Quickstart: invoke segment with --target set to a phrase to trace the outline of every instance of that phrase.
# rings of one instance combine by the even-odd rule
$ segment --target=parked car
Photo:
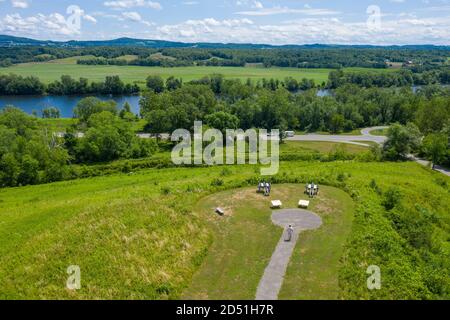
[[[295,136],[295,132],[293,131],[285,131],[285,136],[288,137],[294,137]]]

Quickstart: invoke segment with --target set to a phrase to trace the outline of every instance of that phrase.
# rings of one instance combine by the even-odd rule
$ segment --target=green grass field
[[[266,218],[267,212],[264,200],[243,204],[236,217],[268,231],[267,236],[262,238],[258,230],[249,230],[239,223],[216,226],[226,232],[225,243],[217,243],[210,219],[216,219],[214,213],[197,209],[215,204],[214,199],[226,200],[218,192],[243,196],[232,189],[255,188],[260,173],[256,166],[238,166],[199,168],[149,169],[129,174],[122,174],[33,186],[0,189],[0,299],[157,299],[178,298],[189,292],[200,294],[206,291],[191,288],[218,288],[213,284],[220,281],[223,288],[233,288],[232,297],[249,297],[262,273],[264,262],[271,255],[274,244],[270,241],[281,234]],[[449,278],[441,272],[433,273],[436,268],[444,268],[450,251],[449,237],[450,205],[449,193],[450,178],[413,163],[307,162],[282,162],[279,174],[273,177],[274,192],[287,192],[289,205],[302,192],[304,183],[312,180],[330,188],[312,207],[326,218],[323,228],[302,236],[288,270],[287,281],[281,292],[281,298],[400,299],[434,298],[424,284],[447,286]],[[404,211],[418,223],[412,231],[424,229],[419,215],[432,215],[433,247],[427,262],[421,259],[421,247],[393,224]],[[402,197],[399,209],[387,213],[382,205],[382,196],[371,186],[373,178],[382,193],[394,186],[400,190]],[[217,252],[216,247],[229,248],[222,255],[230,273],[220,274],[220,267],[201,281],[195,281]],[[373,264],[381,266],[383,281],[382,290],[368,291],[366,285],[366,267]],[[75,291],[66,290],[67,267],[71,265],[80,265],[82,289]],[[250,266],[255,257],[261,257],[253,269],[238,266]],[[220,292],[212,290],[211,297],[219,297]],[[241,233],[244,229],[252,233],[247,237]],[[427,192],[423,193],[423,183],[427,183]],[[354,224],[348,234],[351,218]],[[244,256],[246,246],[252,249]],[[421,230],[416,236],[428,234]],[[440,295],[446,297],[445,288]],[[432,262],[439,257],[445,260]]]
[[[76,62],[80,57],[71,57],[67,58],[45,62],[33,63],[27,63],[16,65],[6,68],[0,68],[0,74],[5,74],[12,73],[24,76],[29,76],[31,75],[39,77],[43,82],[48,83],[58,79],[63,75],[70,75],[75,78],[83,77],[93,81],[102,81],[106,76],[115,75],[119,75],[124,82],[129,83],[137,82],[141,84],[145,83],[145,79],[150,75],[159,75],[164,78],[172,76],[181,78],[185,81],[195,80],[214,73],[218,73],[222,74],[227,78],[234,78],[245,80],[249,78],[253,80],[258,80],[264,78],[268,79],[272,78],[276,79],[283,80],[287,77],[292,77],[299,80],[303,78],[312,79],[318,84],[328,80],[328,75],[331,69],[309,69],[287,68],[268,68],[246,67],[211,67],[199,66],[170,68],[154,67],[128,66],[101,66],[77,65]],[[390,72],[390,69],[377,69],[349,68],[345,70],[357,71]],[[92,56],[86,56],[80,58],[85,59],[93,58]]]
[[[189,299],[254,299],[258,283],[282,234],[283,230],[271,223],[270,200],[280,199],[286,208],[295,208],[299,199],[305,199],[302,185],[296,184],[277,185],[269,198],[256,193],[254,187],[217,193],[200,201],[196,209],[208,218],[214,233],[214,241],[207,258],[182,297]],[[344,191],[335,188],[323,187],[318,197],[312,200],[310,209],[320,215],[325,223],[319,230],[302,233],[288,269],[280,296],[281,299],[337,299],[339,293],[338,276],[339,262],[347,235],[349,234],[353,215],[353,201]],[[212,214],[217,206],[225,209],[225,217],[219,217]]]
[[[38,121],[42,124],[45,125],[46,128],[52,132],[64,132],[72,125],[78,123],[78,119],[70,118],[47,119],[40,119],[39,117]]]
[[[285,143],[280,145],[280,154],[287,153],[291,154],[298,152],[315,152],[322,153],[326,154],[335,150],[338,146],[347,152],[352,154],[356,154],[361,152],[368,151],[368,148],[363,146],[343,143],[328,142],[316,141],[286,141]]]
[[[371,136],[372,135],[379,136],[387,136],[388,130],[390,129],[378,129],[370,131]]]

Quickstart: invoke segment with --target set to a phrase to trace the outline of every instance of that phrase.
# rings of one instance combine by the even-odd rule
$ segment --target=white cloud
[[[59,13],[52,13],[48,15],[41,14],[37,14],[33,16],[25,17],[17,13],[12,14],[8,14],[1,19],[0,20],[0,32],[2,32],[16,35],[17,34],[28,36],[43,36],[47,39],[56,36],[75,36],[81,34],[81,30],[71,26],[66,19],[66,17]],[[81,19],[88,21],[95,24],[97,21],[93,16],[86,14],[81,9],[79,12]]]
[[[142,21],[142,18],[139,13],[135,12],[125,12],[122,14],[124,18],[133,21],[138,21],[136,22]]]
[[[261,1],[253,0],[237,0],[236,3],[237,6],[246,6],[250,7],[254,9],[260,9],[264,8],[264,7]]]
[[[97,21],[93,16],[86,14],[84,15],[83,16],[84,19],[93,23],[97,23]]]
[[[147,38],[163,39],[188,42],[220,42],[227,43],[232,42],[243,43],[248,42],[252,43],[287,44],[311,44],[315,43],[334,44],[365,44],[382,45],[427,43],[442,44],[450,44],[450,19],[446,17],[439,18],[417,19],[408,17],[402,18],[396,17],[391,20],[383,19],[381,29],[376,31],[368,29],[366,21],[354,22],[347,22],[335,17],[331,18],[311,16],[307,18],[300,18],[296,20],[285,20],[275,24],[257,24],[248,19],[242,19],[220,20],[213,18],[197,20],[188,20],[180,24],[166,25],[157,28],[155,32],[147,33]]]
[[[255,1],[254,0],[253,5],[252,7],[258,9],[262,9],[264,8],[263,4],[259,1]]]
[[[45,34],[46,36],[55,35],[72,35],[77,34],[80,32],[68,27],[65,17],[58,13],[52,13],[54,14],[47,15],[39,14],[35,16],[23,17],[19,14],[7,14],[0,22],[0,30],[3,32],[9,32],[18,33],[26,35],[36,35]]]
[[[143,0],[119,0],[117,1],[106,1],[104,2],[104,6],[109,7],[115,9],[126,9],[136,7],[144,7],[151,8],[156,10],[160,10],[162,9],[162,5],[158,2],[149,1]]]
[[[322,43],[335,44],[415,44],[426,43],[450,45],[450,7],[447,3],[437,7],[427,6],[403,12],[399,10],[383,15],[380,30],[369,30],[366,24],[367,17],[364,11],[359,16],[355,14],[351,17],[329,9],[318,9],[307,4],[317,4],[310,1],[304,1],[298,7],[270,6],[268,0],[226,0],[234,5],[240,5],[238,12],[227,19],[210,16],[169,23],[157,26],[146,19],[143,8],[151,8],[150,3],[158,3],[144,0],[126,0],[104,1],[104,12],[87,13],[81,12],[82,19],[87,25],[102,19],[114,19],[115,24],[107,23],[108,29],[82,27],[83,33],[67,27],[68,14],[63,15],[56,13],[44,15],[38,14],[26,18],[16,12],[0,15],[0,33],[41,38],[62,39],[81,38],[88,39],[111,38],[124,36],[149,39],[160,39],[190,42],[220,42],[286,44]],[[199,2],[195,0],[177,0],[178,10],[181,4],[193,5]],[[254,17],[277,15],[277,18],[260,20]],[[0,0],[3,5],[13,0]]]
[[[128,12],[123,12],[119,14],[109,14],[102,12],[95,12],[91,15],[98,17],[113,19],[117,20],[118,21],[125,21],[138,22],[143,24],[147,26],[154,26],[155,24],[151,22],[144,20],[141,15],[137,12],[132,11],[130,12],[126,11]],[[126,27],[129,28],[129,26]]]
[[[19,8],[24,9],[29,7],[29,4],[27,0],[11,0],[11,3],[14,8]]]
[[[253,25],[253,21],[247,18],[241,19],[231,19],[217,20],[213,18],[206,18],[199,20],[188,20],[180,24],[170,25],[165,25],[157,28],[158,33],[161,38],[184,39],[189,38],[189,41],[203,41],[200,39],[210,39],[206,41],[213,41],[211,36],[215,34],[220,35],[226,35],[233,38],[234,34],[238,35],[241,28]]]
[[[306,7],[303,9],[294,9],[286,7],[277,6],[270,8],[261,8],[256,10],[240,11],[235,13],[239,15],[254,16],[264,16],[284,14],[302,14],[311,16],[332,15],[336,15],[340,13],[340,12],[332,10],[326,9],[315,9]]]

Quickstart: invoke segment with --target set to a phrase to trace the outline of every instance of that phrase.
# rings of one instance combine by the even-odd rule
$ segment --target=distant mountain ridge
[[[160,40],[125,38],[127,37],[109,40],[88,40],[84,41],[76,40],[65,41],[39,40],[29,38],[6,35],[0,35],[0,47],[29,46],[75,47],[111,46],[147,47],[148,48],[201,48],[212,49],[216,48],[245,49],[262,49],[285,48],[315,48],[319,49],[336,48],[382,48],[423,50],[432,49],[437,49],[450,50],[450,46],[440,46],[424,44],[424,45],[395,45],[388,46],[366,45],[337,45],[329,44],[277,45],[262,44],[242,43],[212,43],[204,42],[190,43]]]

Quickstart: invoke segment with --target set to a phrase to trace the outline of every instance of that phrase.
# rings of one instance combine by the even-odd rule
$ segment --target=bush
[[[383,197],[382,205],[384,206],[386,210],[391,210],[399,204],[402,197],[402,195],[398,187],[390,187],[385,193]]]
[[[211,186],[215,186],[217,187],[222,186],[224,185],[224,181],[222,179],[216,178],[211,182]]]
[[[379,187],[374,179],[372,179],[369,185],[378,195],[382,195],[382,191],[380,187]]]
[[[167,186],[165,186],[161,188],[161,194],[165,195],[169,195],[171,193],[171,189]]]

